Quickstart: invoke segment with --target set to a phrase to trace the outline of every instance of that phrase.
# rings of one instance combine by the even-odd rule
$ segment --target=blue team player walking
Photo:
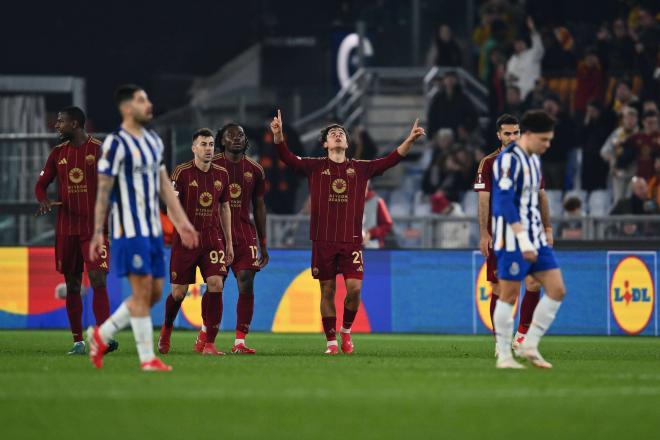
[[[546,293],[537,306],[526,339],[515,353],[540,368],[552,368],[551,364],[543,359],[538,350],[539,342],[554,320],[565,294],[565,286],[553,250],[548,244],[539,209],[539,194],[541,179],[540,157],[549,147],[554,134],[555,120],[544,111],[536,110],[524,113],[521,123],[522,135],[519,141],[510,143],[496,160],[493,166],[493,231],[494,247],[497,257],[497,268],[501,286],[501,292],[494,311],[494,322],[499,353],[496,368],[525,368],[514,359],[511,351],[514,305],[520,290],[521,281],[529,274],[540,282]]]

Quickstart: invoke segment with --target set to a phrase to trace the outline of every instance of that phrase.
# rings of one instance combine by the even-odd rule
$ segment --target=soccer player
[[[98,163],[98,189],[95,210],[95,226],[90,251],[90,259],[95,260],[100,256],[103,246],[103,226],[111,199],[113,266],[120,276],[127,276],[133,292],[103,325],[89,328],[87,332],[90,345],[90,359],[96,368],[102,368],[106,346],[116,333],[131,323],[142,371],[171,371],[171,366],[165,364],[153,354],[153,330],[150,312],[151,306],[159,300],[162,292],[164,272],[164,249],[158,199],[159,195],[167,206],[171,218],[184,246],[190,249],[197,247],[199,242],[198,234],[188,219],[170,183],[163,161],[163,143],[155,132],[144,127],[153,117],[153,107],[145,91],[137,85],[119,86],[115,94],[115,101],[122,118],[121,128],[107,137],[102,146],[102,157]]]
[[[193,133],[192,144],[194,159],[177,166],[172,174],[172,182],[188,218],[200,233],[201,240],[200,246],[194,249],[187,249],[182,245],[181,238],[177,232],[174,236],[170,264],[170,278],[172,285],[172,292],[166,299],[165,318],[160,334],[158,345],[159,352],[164,354],[169,352],[171,335],[174,321],[188,290],[188,285],[196,282],[196,270],[198,266],[208,288],[202,298],[202,313],[206,330],[204,341],[196,340],[195,350],[205,355],[225,355],[215,347],[215,341],[222,318],[222,292],[227,270],[233,259],[231,212],[229,205],[229,180],[226,169],[212,162],[215,146],[213,132],[207,128],[203,128]]]
[[[328,156],[315,158],[301,158],[289,152],[284,138],[280,110],[270,123],[280,160],[298,172],[307,176],[311,202],[310,237],[312,241],[312,276],[320,281],[321,303],[320,308],[323,327],[327,341],[326,355],[337,355],[339,350],[336,335],[336,313],[334,300],[337,274],[343,274],[346,286],[346,295],[341,333],[342,341],[341,348],[344,353],[352,353],[354,349],[350,332],[359,307],[364,267],[362,248],[362,225],[367,181],[399,163],[408,153],[415,141],[426,133],[415,121],[408,137],[393,151],[385,157],[370,161],[353,160],[346,157],[349,141],[347,131],[340,124],[331,124],[322,130],[320,139]]]
[[[499,293],[499,286],[497,276],[497,263],[492,241],[492,200],[491,196],[492,184],[492,167],[497,157],[510,143],[520,140],[520,128],[518,118],[508,114],[503,114],[496,121],[497,136],[501,143],[499,148],[481,160],[473,186],[474,190],[479,193],[478,212],[480,232],[480,249],[482,254],[486,259],[487,269],[486,273],[487,279],[492,285],[492,293],[490,303],[490,310],[491,322],[493,322],[493,314]],[[525,279],[526,290],[520,309],[520,317],[518,329],[513,342],[514,351],[516,351],[523,340],[529,328],[534,310],[540,298],[540,285],[533,277],[529,276]],[[540,213],[549,246],[553,246],[553,232],[549,213],[548,200],[544,188],[543,178],[541,177],[539,196]],[[497,343],[495,351],[497,354]]]
[[[509,144],[497,158],[493,167],[493,184],[494,248],[497,259],[497,273],[500,285],[498,298],[493,316],[498,347],[497,368],[525,368],[514,360],[511,351],[514,304],[520,292],[521,281],[528,275],[532,275],[542,286],[546,293],[535,308],[529,330],[519,349],[519,354],[538,368],[552,368],[551,364],[543,359],[538,350],[539,341],[553,321],[565,295],[565,286],[552,249],[548,243],[539,208],[539,193],[542,179],[540,156],[547,150],[554,135],[555,120],[544,111],[537,110],[524,113],[521,121],[522,133],[520,140]]]
[[[97,161],[101,154],[101,142],[87,134],[84,128],[86,119],[84,112],[79,107],[66,107],[58,113],[55,128],[62,143],[56,146],[51,152],[35,186],[35,193],[40,205],[38,215],[43,215],[51,211],[53,206],[59,206],[57,217],[55,244],[56,270],[64,275],[67,293],[66,298],[66,308],[74,343],[68,355],[87,353],[83,338],[82,319],[83,307],[81,295],[83,264],[86,268],[90,282],[93,289],[93,310],[97,325],[101,324],[109,317],[109,302],[106,287],[106,275],[108,271],[108,258],[109,254],[106,221],[102,221],[102,241],[100,259],[93,261],[89,258],[89,249],[94,227],[94,214],[93,209],[97,185]],[[52,201],[47,196],[47,187],[57,177],[59,201]],[[119,346],[115,340],[108,340],[108,351],[113,351]]]
[[[255,354],[256,350],[245,345],[245,338],[249,331],[254,309],[254,280],[256,272],[268,265],[269,257],[266,241],[266,207],[264,199],[265,189],[265,171],[260,165],[245,155],[249,144],[244,129],[238,123],[228,123],[217,132],[216,140],[221,152],[213,158],[215,162],[228,170],[230,185],[230,204],[232,212],[232,234],[234,238],[234,259],[231,268],[237,281],[239,295],[236,308],[237,323],[235,331],[235,340],[231,352],[235,354]],[[250,220],[250,211],[252,211],[254,223]]]

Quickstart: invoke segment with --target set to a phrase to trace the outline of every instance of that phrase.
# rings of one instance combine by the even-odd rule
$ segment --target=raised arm
[[[197,247],[199,243],[199,237],[197,232],[189,220],[179,201],[170,181],[164,166],[159,170],[160,190],[160,197],[167,206],[168,214],[185,247],[192,249]]]
[[[419,120],[420,119],[416,119],[410,132],[407,138],[403,142],[402,144],[398,146],[396,150],[401,156],[405,157],[408,153],[413,144],[421,137],[426,135],[424,128],[418,126]]]
[[[419,119],[416,119],[408,136],[396,149],[386,156],[369,162],[369,177],[378,176],[397,164],[405,157],[416,140],[425,135],[425,131],[424,128],[418,126]]]
[[[273,136],[273,140],[280,159],[288,166],[300,173],[306,174],[307,169],[306,169],[304,161],[299,157],[290,152],[284,138],[281,112],[278,108],[277,116],[274,117],[270,125]]]

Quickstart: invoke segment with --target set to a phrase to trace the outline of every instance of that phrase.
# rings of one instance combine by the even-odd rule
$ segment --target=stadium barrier
[[[417,250],[367,251],[363,254],[366,263],[362,305],[354,325],[355,332],[484,334],[489,332],[490,322],[488,311],[490,288],[486,281],[484,259],[478,252],[469,250]],[[551,331],[555,334],[632,335],[658,335],[657,284],[659,251],[558,250],[557,257],[563,272],[568,294]],[[49,328],[68,328],[64,299],[57,296],[57,286],[64,281],[54,269],[52,248],[32,247],[0,248],[0,328],[40,329]],[[256,300],[252,330],[270,332],[321,332],[318,308],[320,292],[309,268],[310,254],[309,250],[271,250],[269,266],[258,275],[255,282]],[[192,286],[175,324],[181,328],[197,328],[200,324],[201,296],[206,288],[198,272],[198,284]],[[231,330],[235,327],[237,291],[234,277],[229,275],[224,294],[223,330]],[[111,274],[107,277],[111,308],[115,309],[130,292],[128,282]],[[84,289],[84,325],[93,323],[91,288]],[[162,323],[164,312],[164,298],[152,311],[155,326]],[[345,289],[339,282],[336,298],[338,318],[341,319]]]

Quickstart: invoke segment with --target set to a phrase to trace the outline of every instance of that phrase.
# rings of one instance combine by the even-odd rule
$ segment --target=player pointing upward
[[[278,115],[272,119],[271,128],[278,153],[283,162],[308,178],[311,207],[310,236],[312,243],[312,276],[320,281],[321,295],[321,312],[323,327],[327,340],[326,354],[333,355],[339,353],[336,338],[336,313],[334,300],[337,274],[342,274],[346,284],[346,298],[344,303],[343,324],[341,330],[343,353],[353,353],[350,330],[358,310],[364,270],[362,250],[362,223],[367,182],[371,177],[380,175],[388,169],[396,165],[408,152],[415,141],[425,134],[424,128],[418,127],[418,120],[415,121],[409,135],[402,144],[385,157],[371,161],[354,160],[346,157],[349,141],[346,130],[340,124],[332,124],[321,131],[321,141],[328,156],[315,158],[300,158],[289,151],[284,139],[281,113],[278,109]]]
[[[493,183],[494,247],[497,257],[497,267],[500,284],[500,295],[494,311],[494,323],[498,348],[497,368],[524,368],[512,358],[511,342],[513,328],[513,308],[520,289],[520,283],[529,274],[539,281],[546,292],[534,311],[531,326],[520,348],[521,355],[540,368],[552,368],[551,364],[544,360],[537,349],[540,339],[552,323],[565,295],[565,289],[561,273],[543,227],[539,205],[539,194],[541,183],[541,166],[539,156],[549,148],[554,134],[554,120],[545,111],[529,111],[522,118],[522,135],[519,141],[512,143],[497,157],[493,169]]]

